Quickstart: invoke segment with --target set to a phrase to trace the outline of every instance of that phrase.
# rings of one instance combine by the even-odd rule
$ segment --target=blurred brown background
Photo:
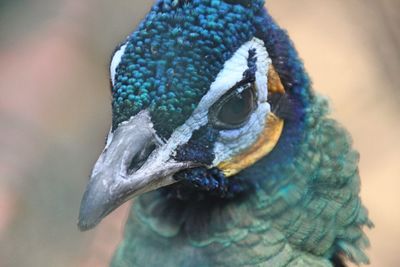
[[[128,205],[120,209],[104,221],[95,231],[80,233],[76,226],[80,199],[92,166],[102,148],[111,119],[108,73],[108,63],[112,50],[135,26],[149,8],[153,1],[123,0],[111,1],[95,0],[0,0],[0,240],[0,266],[106,266],[121,235]],[[314,82],[315,89],[332,100],[333,116],[343,123],[353,134],[355,145],[362,155],[360,167],[363,181],[362,196],[376,226],[369,234],[372,245],[369,254],[374,267],[400,267],[399,241],[400,237],[400,140],[400,87],[400,0],[268,0],[267,6],[281,25],[287,28],[297,47]]]

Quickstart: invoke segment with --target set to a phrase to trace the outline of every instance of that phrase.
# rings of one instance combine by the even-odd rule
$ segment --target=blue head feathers
[[[303,126],[309,123],[306,114],[313,97],[305,71],[286,33],[278,27],[263,7],[263,0],[160,0],[156,2],[141,24],[117,49],[112,58],[111,67],[113,122],[105,150],[94,168],[91,181],[83,200],[81,214],[90,214],[87,220],[82,222],[83,228],[93,227],[103,217],[127,199],[136,195],[184,180],[200,189],[207,191],[216,190],[217,194],[224,195],[240,191],[240,187],[232,183],[240,172],[261,161],[264,167],[292,160],[302,133]],[[110,185],[116,191],[109,192]],[[98,192],[104,192],[100,199]]]
[[[367,240],[360,229],[364,225],[371,225],[358,197],[359,183],[357,167],[358,154],[351,149],[351,142],[346,132],[331,119],[326,118],[327,104],[313,94],[308,77],[287,34],[279,28],[264,8],[263,0],[158,0],[139,27],[116,49],[111,64],[113,122],[105,148],[95,165],[81,205],[79,227],[84,230],[92,228],[104,217],[128,199],[150,191],[135,202],[136,216],[130,216],[126,238],[115,258],[114,264],[138,266],[330,266],[341,263],[339,255],[345,254],[358,264],[368,261],[362,250]]]
[[[240,46],[251,39],[256,33],[256,21],[263,13],[263,1],[203,0],[161,0],[156,3],[136,31],[131,34],[119,49],[122,55],[116,70],[112,72],[114,83],[112,88],[113,102],[113,124],[115,129],[121,123],[145,108],[149,108],[155,127],[160,130],[159,134],[168,137],[177,126],[182,124],[194,110],[202,96],[204,96],[224,64]]]

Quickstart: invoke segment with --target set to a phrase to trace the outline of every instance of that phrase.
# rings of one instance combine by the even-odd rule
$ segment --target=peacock
[[[368,264],[368,258],[364,251],[370,244],[362,228],[373,226],[359,197],[360,181],[358,168],[359,154],[352,147],[351,137],[339,123],[330,118],[327,100],[314,92],[309,78],[287,33],[277,25],[264,6],[264,0],[158,0],[137,28],[116,48],[110,63],[110,78],[112,98],[112,125],[107,137],[105,147],[94,167],[81,203],[78,226],[83,231],[93,228],[106,216],[126,201],[135,197],[122,240],[110,264],[115,267],[133,266],[200,267],[225,266],[319,267],[345,266],[349,260],[357,264]]]

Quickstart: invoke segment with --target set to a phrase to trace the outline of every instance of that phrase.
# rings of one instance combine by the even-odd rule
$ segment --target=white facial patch
[[[270,105],[267,101],[268,97],[268,71],[272,62],[264,45],[263,41],[255,38],[249,43],[251,43],[250,47],[246,49],[255,49],[256,53],[255,54],[257,70],[255,74],[255,83],[257,91],[257,109],[255,110],[246,124],[240,128],[236,129],[220,131],[219,137],[214,147],[214,152],[215,158],[212,165],[216,166],[221,163],[230,159],[242,151],[250,147],[264,130],[267,118],[267,114],[271,111]],[[247,65],[247,59],[246,61],[246,67]]]
[[[214,166],[230,157],[249,146],[254,141],[264,128],[268,112],[270,112],[270,106],[267,102],[268,91],[267,84],[267,75],[271,60],[266,49],[263,41],[254,37],[252,40],[242,45],[229,60],[225,62],[224,67],[211,85],[210,89],[206,95],[202,98],[197,107],[187,121],[173,132],[167,143],[160,147],[158,153],[154,153],[157,157],[157,161],[167,161],[176,151],[177,147],[188,142],[192,136],[193,132],[204,126],[208,123],[208,113],[210,108],[226,93],[239,82],[243,80],[243,75],[249,68],[248,63],[250,50],[255,50],[255,55],[257,70],[255,74],[255,83],[257,91],[257,108],[252,115],[247,124],[239,129],[231,130],[221,131],[214,150],[215,155]]]
[[[114,54],[110,65],[110,75],[112,83],[113,87],[115,83],[115,80],[116,70],[121,61],[123,55],[127,46],[127,44],[124,44],[126,45],[122,45]]]
[[[218,140],[215,144],[214,150],[215,158],[212,165],[216,166],[220,163],[230,159],[253,144],[257,138],[260,133],[262,133],[265,127],[266,119],[267,115],[270,111],[270,105],[265,102],[258,106],[257,110],[252,114],[247,124],[242,127],[238,129],[232,130],[221,131]]]

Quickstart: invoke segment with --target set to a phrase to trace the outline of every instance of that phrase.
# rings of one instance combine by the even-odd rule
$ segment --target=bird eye
[[[237,128],[243,125],[249,118],[256,105],[255,88],[254,83],[247,83],[247,84],[237,87],[230,91],[227,95],[223,96],[221,100],[215,104],[211,109],[211,120],[215,127],[221,129],[232,129]]]

